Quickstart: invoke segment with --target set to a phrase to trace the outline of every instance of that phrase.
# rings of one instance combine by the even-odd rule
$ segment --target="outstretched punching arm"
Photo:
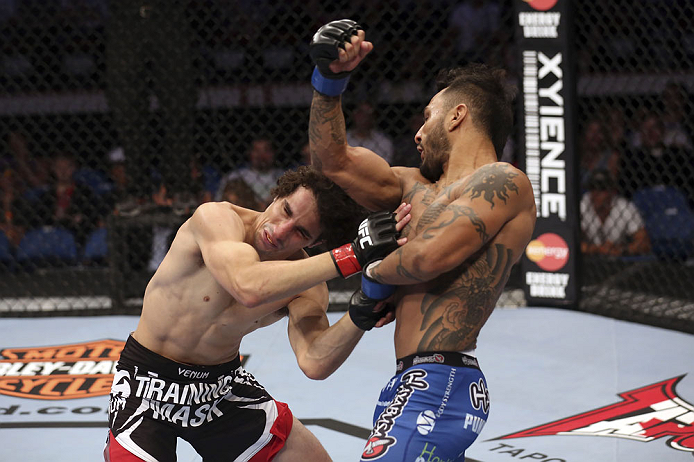
[[[341,105],[341,94],[347,87],[350,73],[373,48],[373,44],[365,40],[365,32],[358,24],[350,20],[344,19],[327,23],[317,31],[310,44],[310,54],[316,66],[311,80],[314,89],[309,126],[309,140],[312,164],[339,185],[360,204],[370,210],[392,210],[397,207],[402,197],[402,188],[396,170],[392,169],[388,163],[376,153],[364,148],[349,146],[346,141],[346,127]]]
[[[188,233],[192,236],[205,264],[215,278],[234,298],[247,307],[254,307],[293,296],[318,284],[339,276],[347,277],[360,271],[366,264],[387,254],[405,242],[405,238],[397,239],[399,232],[409,221],[409,205],[400,207],[397,214],[384,212],[369,216],[355,232],[356,236],[353,242],[327,252],[304,259],[261,261],[255,249],[244,241],[244,226],[237,214],[229,212],[228,208],[219,203],[208,203],[200,206],[179,232]]]

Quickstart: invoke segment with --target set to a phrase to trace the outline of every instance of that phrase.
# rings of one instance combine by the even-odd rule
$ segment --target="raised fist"
[[[358,34],[358,31],[362,29],[355,21],[347,19],[344,19],[331,22],[321,27],[314,35],[311,41],[309,51],[311,58],[316,65],[323,76],[330,79],[343,79],[349,75],[348,71],[336,73],[330,70],[330,64],[339,58],[339,48],[345,49],[345,43],[351,41],[351,37]]]

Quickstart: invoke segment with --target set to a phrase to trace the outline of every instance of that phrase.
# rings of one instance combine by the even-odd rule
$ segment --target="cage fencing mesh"
[[[139,312],[137,301],[180,225],[201,202],[226,199],[262,209],[279,173],[307,162],[306,152],[311,70],[307,47],[313,33],[327,21],[348,17],[362,24],[375,50],[353,75],[343,100],[351,144],[369,145],[393,165],[418,166],[413,136],[421,122],[421,111],[433,94],[433,80],[439,69],[476,61],[506,68],[511,84],[518,81],[519,59],[515,45],[512,1],[394,0],[375,2],[178,0],[60,1],[20,0],[0,6],[0,84],[2,227],[0,238],[0,315]],[[617,0],[609,2],[575,2],[573,18],[578,106],[578,167],[581,180],[582,298],[578,309],[694,332],[693,246],[694,158],[692,151],[692,110],[694,43],[694,7],[690,1],[655,0],[644,2]],[[514,271],[501,305],[524,305],[519,271]],[[502,156],[503,161],[517,162],[521,152],[512,138]],[[331,284],[336,292],[352,288],[350,281]]]

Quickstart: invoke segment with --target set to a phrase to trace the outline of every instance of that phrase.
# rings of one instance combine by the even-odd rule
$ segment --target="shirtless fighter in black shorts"
[[[286,404],[276,401],[239,363],[239,347],[243,336],[288,315],[288,336],[301,370],[311,379],[323,379],[336,370],[354,348],[364,331],[393,319],[383,311],[353,309],[330,327],[327,317],[328,291],[324,281],[340,276],[347,277],[406,242],[396,236],[409,220],[409,205],[401,205],[395,213],[371,214],[359,227],[357,238],[350,244],[310,257],[301,249],[324,240],[329,245],[346,242],[363,217],[362,212],[334,183],[310,167],[302,167],[281,177],[274,191],[274,201],[261,213],[224,202],[202,204],[180,228],[166,256],[146,288],[140,322],[128,340],[119,360],[112,388],[109,409],[109,434],[104,454],[107,461],[169,462],[176,460],[176,440],[179,436],[190,443],[205,461],[327,461],[331,459],[318,441],[292,414]]]

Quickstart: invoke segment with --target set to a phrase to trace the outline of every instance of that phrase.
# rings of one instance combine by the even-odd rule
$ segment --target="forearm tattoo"
[[[319,93],[314,92],[311,108],[308,135],[309,135],[310,147],[311,161],[314,166],[320,170],[323,164],[318,155],[318,150],[321,149],[324,155],[328,155],[327,150],[333,145],[343,146],[346,142],[346,130],[339,97],[328,97]]]

